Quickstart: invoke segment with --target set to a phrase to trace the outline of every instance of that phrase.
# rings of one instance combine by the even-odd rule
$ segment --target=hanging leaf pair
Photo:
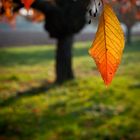
[[[124,34],[118,19],[117,18],[112,8],[109,4],[105,4],[100,18],[99,25],[96,35],[91,48],[90,47],[89,53],[94,59],[104,81],[106,85],[109,85],[111,82],[120,63],[124,47]]]
[[[35,0],[21,0],[21,1],[24,5],[27,10],[29,10],[31,6]]]

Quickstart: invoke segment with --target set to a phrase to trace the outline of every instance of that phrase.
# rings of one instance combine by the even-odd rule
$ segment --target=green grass
[[[140,140],[140,61],[140,42],[136,42],[132,45],[126,47],[122,62],[112,83],[108,88],[106,88],[99,74],[93,61],[88,54],[88,48],[90,47],[90,43],[76,43],[73,51],[74,57],[73,64],[75,73],[77,78],[75,80],[67,82],[60,86],[53,86],[48,89],[45,87],[55,79],[54,70],[55,46],[40,46],[18,47],[0,49],[0,140]]]

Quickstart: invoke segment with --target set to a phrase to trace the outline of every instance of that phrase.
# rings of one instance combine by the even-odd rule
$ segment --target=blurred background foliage
[[[0,140],[86,140],[140,140],[140,91],[140,32],[139,23],[136,19],[132,29],[131,40],[125,47],[124,53],[121,64],[111,85],[107,89],[105,86],[92,59],[88,56],[88,50],[91,45],[91,38],[93,38],[94,31],[96,30],[94,25],[86,26],[83,31],[78,34],[79,37],[74,44],[74,47],[72,51],[73,57],[73,67],[76,79],[67,81],[60,85],[54,84],[55,76],[55,67],[56,63],[54,61],[56,54],[56,47],[54,46],[54,42],[49,42],[52,44],[36,45],[29,43],[24,40],[25,44],[17,44],[13,41],[10,45],[4,45],[0,44]],[[23,38],[30,33],[31,33],[33,37],[28,38],[32,40],[34,36],[34,34],[38,34],[37,38],[40,40],[38,44],[42,44],[40,38],[44,36],[44,34],[39,32],[40,29],[42,33],[41,27],[35,26],[25,32],[23,28],[20,32],[24,33]],[[4,42],[1,37],[6,37],[5,43],[10,40],[9,34],[13,34],[18,30],[6,29],[1,25],[0,42]],[[129,1],[121,1],[124,5],[122,12],[125,14],[125,10],[132,9],[125,3]],[[21,21],[19,28],[26,27]],[[114,9],[119,9],[118,5],[114,5]],[[121,16],[119,11],[117,15]],[[126,25],[123,21],[125,18],[121,21]],[[18,37],[19,33],[15,36]],[[127,30],[124,30],[127,34]]]

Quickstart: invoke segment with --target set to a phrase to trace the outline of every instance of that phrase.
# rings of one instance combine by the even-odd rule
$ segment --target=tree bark
[[[131,37],[132,33],[131,29],[133,29],[131,27],[127,26],[127,44],[131,44],[132,42]]]
[[[64,38],[58,39],[57,45],[56,56],[56,83],[59,83],[60,84],[68,80],[70,80],[74,78],[74,76],[72,68],[72,52],[73,40],[73,36],[68,36],[70,37],[66,37]]]

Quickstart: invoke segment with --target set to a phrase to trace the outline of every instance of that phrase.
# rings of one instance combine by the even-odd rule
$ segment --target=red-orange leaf
[[[30,7],[35,0],[21,0],[27,10],[29,10]]]
[[[2,4],[5,11],[5,15],[9,18],[13,17],[12,16],[12,7],[13,5],[12,0],[2,0]]]
[[[112,8],[109,4],[105,4],[104,7],[102,14],[100,18],[100,22],[99,25],[94,42],[93,42],[92,46],[89,51],[90,54],[94,59],[99,70],[104,81],[106,85],[109,85],[111,82],[117,69],[119,65],[121,60],[122,54],[124,47],[124,34],[122,30],[121,26]]]

